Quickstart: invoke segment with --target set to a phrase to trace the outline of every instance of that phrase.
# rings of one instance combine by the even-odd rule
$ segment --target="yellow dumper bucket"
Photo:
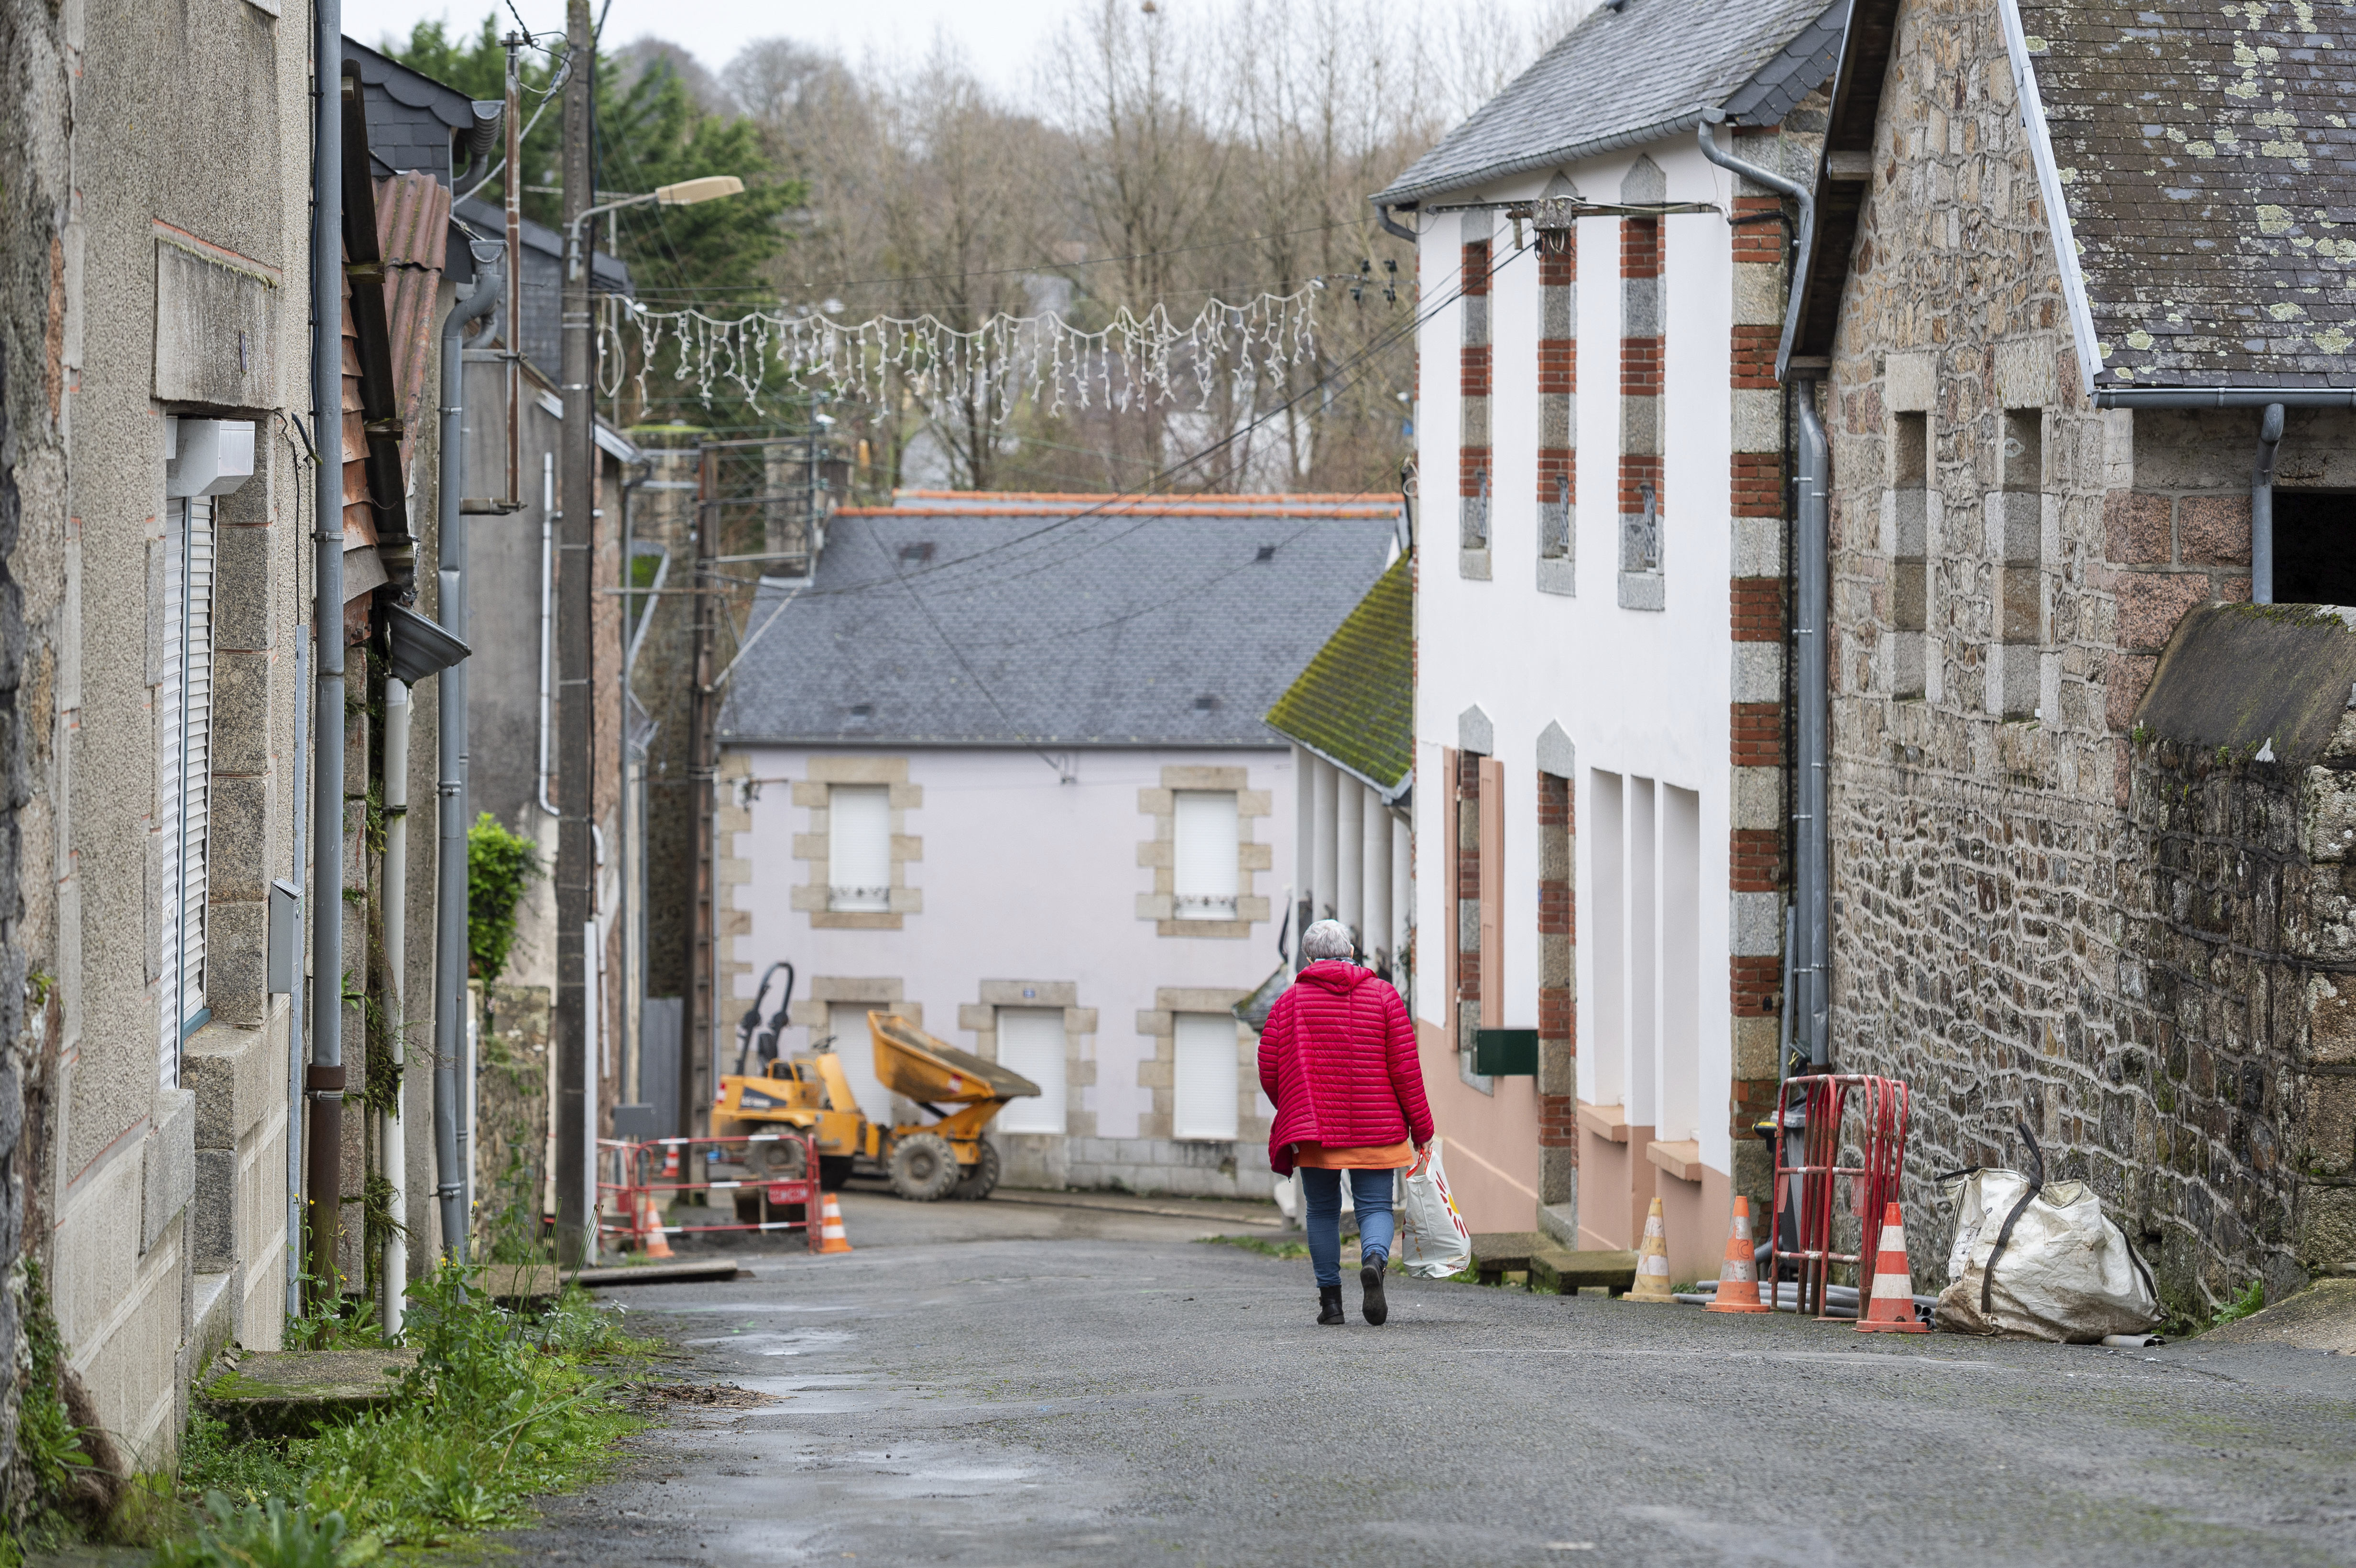
[[[936,1105],[1003,1100],[1040,1094],[1039,1086],[1017,1073],[939,1040],[896,1016],[872,1010],[868,1015],[877,1078],[885,1088],[914,1102]]]

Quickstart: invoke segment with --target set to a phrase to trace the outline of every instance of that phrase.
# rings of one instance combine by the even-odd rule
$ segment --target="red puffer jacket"
[[[1308,965],[1273,1005],[1261,1035],[1258,1058],[1260,1084],[1276,1109],[1269,1142],[1270,1165],[1280,1177],[1293,1171],[1290,1145],[1311,1140],[1331,1147],[1382,1147],[1410,1137],[1419,1145],[1431,1137],[1434,1125],[1426,1101],[1411,1020],[1397,990],[1368,970],[1338,959]]]

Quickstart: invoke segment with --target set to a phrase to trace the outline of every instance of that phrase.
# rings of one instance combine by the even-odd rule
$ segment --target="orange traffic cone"
[[[847,1238],[836,1195],[830,1191],[822,1194],[821,1228],[818,1245],[812,1250],[819,1253],[847,1253],[853,1250]]]
[[[1653,1199],[1641,1242],[1634,1280],[1623,1299],[1632,1302],[1665,1303],[1674,1301],[1666,1251],[1664,1211],[1660,1199]]]
[[[1747,1197],[1738,1195],[1733,1201],[1732,1229],[1726,1251],[1715,1299],[1705,1310],[1732,1313],[1765,1313],[1772,1309],[1761,1302],[1756,1277],[1754,1243]]]
[[[639,1228],[645,1242],[642,1253],[648,1259],[669,1259],[674,1255],[666,1240],[662,1213],[651,1191],[642,1191],[639,1200]]]
[[[1930,1328],[1920,1320],[1913,1303],[1910,1266],[1900,1203],[1888,1202],[1881,1229],[1869,1303],[1855,1327],[1859,1331],[1928,1333]]]

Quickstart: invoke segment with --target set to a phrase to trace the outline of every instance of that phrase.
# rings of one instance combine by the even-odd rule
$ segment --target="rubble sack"
[[[1958,1197],[1958,1217],[1946,1287],[1938,1299],[1934,1320],[1941,1330],[2072,1343],[2097,1343],[2109,1335],[2136,1333],[2154,1327],[2163,1317],[2151,1275],[2120,1226],[2104,1213],[2100,1198],[2082,1181],[2045,1184],[2009,1168],[1979,1168],[1955,1173],[1947,1185]]]

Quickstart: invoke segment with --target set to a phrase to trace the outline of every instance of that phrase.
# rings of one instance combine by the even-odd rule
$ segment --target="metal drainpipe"
[[[341,0],[314,0],[315,116],[310,272],[313,340],[312,392],[316,472],[314,626],[318,665],[314,688],[311,997],[313,1053],[305,1085],[312,1103],[306,1224],[313,1299],[337,1294],[335,1272],[340,1214],[341,1113],[346,1072],[341,1060],[345,677],[342,551],[342,207],[343,146]]]
[[[2252,489],[2252,556],[2254,600],[2262,605],[2275,603],[2275,561],[2273,512],[2273,490],[2278,444],[2284,432],[2285,408],[2278,402],[2266,405],[2263,414]]]
[[[382,942],[391,1002],[386,1040],[391,1061],[392,1103],[379,1114],[380,1166],[389,1186],[388,1205],[393,1220],[382,1241],[380,1261],[380,1325],[388,1343],[398,1340],[405,1317],[407,1256],[405,1087],[407,856],[409,744],[413,707],[409,688],[397,677],[386,677],[382,795],[385,840],[381,873],[383,919]]]
[[[1797,887],[1804,961],[1797,970],[1804,986],[1804,1020],[1811,1065],[1827,1066],[1829,894],[1826,808],[1828,670],[1826,637],[1828,569],[1827,512],[1828,448],[1811,379],[1794,383],[1801,427],[1797,468],[1799,514],[1794,613],[1795,685],[1799,712],[1797,846]]]
[[[1797,761],[1799,772],[1794,815],[1795,893],[1798,942],[1786,942],[1786,991],[1801,988],[1799,1014],[1813,1067],[1827,1066],[1829,891],[1826,803],[1828,665],[1825,629],[1828,613],[1827,446],[1811,380],[1795,380],[1793,389],[1802,424],[1798,457],[1794,662],[1798,713]],[[1708,161],[1798,202],[1797,233],[1812,233],[1814,195],[1804,186],[1720,149],[1712,128],[1727,120],[1722,109],[1704,108],[1697,132],[1697,144]],[[1778,1077],[1788,1072],[1789,1041],[1787,1037]]]
[[[434,1042],[432,1106],[439,1224],[444,1258],[464,1264],[466,1252],[464,1160],[458,1124],[459,1066],[465,1053],[469,953],[466,778],[468,743],[468,664],[465,659],[442,673],[438,746]],[[439,607],[444,627],[462,641],[467,636],[466,527],[463,505],[465,462],[463,418],[465,327],[474,319],[490,317],[484,338],[496,329],[504,285],[504,269],[477,255],[477,278],[470,296],[455,304],[445,317],[442,343],[438,552]]]

